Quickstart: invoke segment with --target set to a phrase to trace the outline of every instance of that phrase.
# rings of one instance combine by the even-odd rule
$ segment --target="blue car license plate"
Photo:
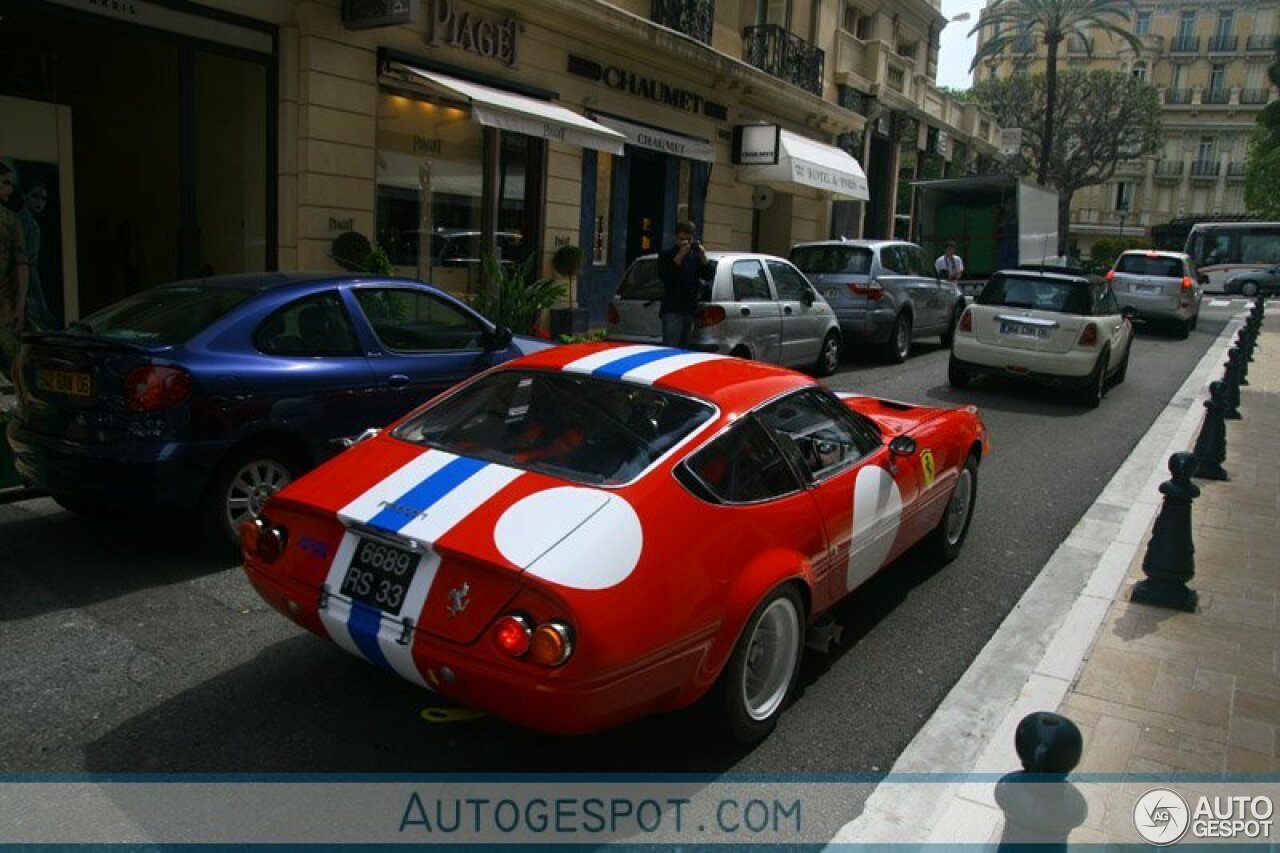
[[[85,373],[38,369],[36,373],[36,386],[37,390],[77,396],[91,396],[91,380],[89,374]]]
[[[399,613],[421,557],[420,553],[366,537],[360,537],[340,589],[341,594],[393,615]]]

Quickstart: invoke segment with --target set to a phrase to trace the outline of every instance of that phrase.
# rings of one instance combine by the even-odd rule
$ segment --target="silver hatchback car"
[[[967,302],[956,284],[939,278],[933,263],[917,244],[898,240],[851,239],[795,244],[788,257],[804,273],[835,310],[845,342],[879,345],[885,358],[894,363],[902,363],[910,353],[912,340],[939,335],[944,347],[951,347],[955,326]]]
[[[704,284],[695,321],[691,349],[737,356],[793,367],[808,367],[821,377],[834,373],[840,365],[841,333],[833,311],[799,270],[785,259],[765,254],[737,252],[706,252],[713,274]],[[659,310],[663,286],[658,274],[658,255],[639,256],[628,268],[607,310],[609,340],[657,344],[662,338]]]
[[[1121,306],[1135,309],[1140,319],[1173,322],[1180,337],[1187,337],[1197,324],[1202,298],[1202,286],[1207,278],[1198,272],[1190,256],[1181,252],[1158,250],[1127,250],[1118,257],[1111,271],[1107,275]]]

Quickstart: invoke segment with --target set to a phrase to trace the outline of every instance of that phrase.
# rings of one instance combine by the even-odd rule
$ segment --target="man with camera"
[[[660,310],[664,346],[687,348],[691,341],[701,282],[710,276],[711,268],[702,245],[696,238],[696,229],[692,222],[678,222],[675,228],[676,244],[659,255],[659,277],[663,284],[663,293]]]

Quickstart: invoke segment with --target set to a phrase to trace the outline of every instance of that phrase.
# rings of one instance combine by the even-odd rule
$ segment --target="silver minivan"
[[[1197,270],[1190,256],[1181,252],[1142,249],[1125,251],[1118,258],[1107,276],[1121,305],[1134,308],[1141,319],[1173,322],[1180,337],[1187,337],[1197,324],[1202,299],[1203,285],[1208,279]]]
[[[690,349],[739,356],[791,367],[810,368],[821,377],[834,373],[840,365],[841,334],[833,311],[796,267],[780,257],[757,253],[706,252],[713,274],[703,285]],[[659,311],[663,288],[658,272],[658,254],[639,256],[626,272],[608,308],[608,340],[658,344],[663,339]]]
[[[933,263],[917,244],[899,240],[847,239],[796,244],[788,255],[835,310],[845,343],[877,344],[887,360],[899,364],[909,356],[912,340],[939,335],[944,347],[951,346],[954,328],[967,302],[956,284],[939,278]]]

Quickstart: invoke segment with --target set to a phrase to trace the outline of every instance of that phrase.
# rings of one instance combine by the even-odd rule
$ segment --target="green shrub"
[[[477,293],[472,299],[472,306],[496,325],[509,327],[517,334],[533,334],[544,310],[549,308],[566,295],[566,289],[552,278],[531,279],[536,256],[532,254],[518,265],[502,266],[493,256],[483,256],[482,263],[494,289],[492,293]]]

